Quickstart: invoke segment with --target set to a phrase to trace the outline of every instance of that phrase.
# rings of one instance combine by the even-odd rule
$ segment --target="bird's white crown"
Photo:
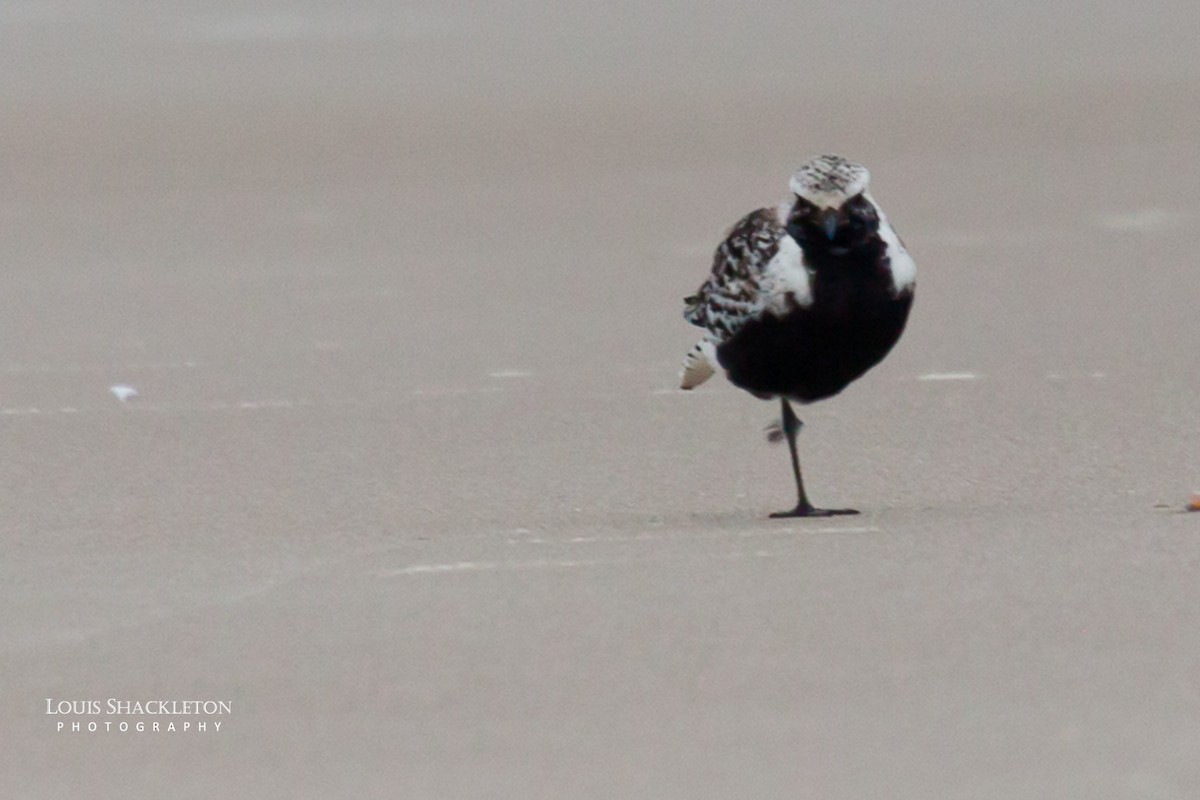
[[[820,208],[838,209],[847,200],[864,191],[869,183],[870,174],[866,168],[835,155],[824,155],[813,158],[797,170],[790,179],[789,186],[794,194]]]

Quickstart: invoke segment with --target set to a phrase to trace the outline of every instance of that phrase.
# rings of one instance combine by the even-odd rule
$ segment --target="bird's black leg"
[[[797,446],[797,436],[802,425],[792,409],[788,400],[782,398],[782,428],[788,442],[793,470],[797,488],[798,500],[796,508],[790,511],[771,513],[771,518],[810,517],[824,517],[840,515],[859,514],[855,509],[819,509],[812,506],[808,499],[804,488]]]

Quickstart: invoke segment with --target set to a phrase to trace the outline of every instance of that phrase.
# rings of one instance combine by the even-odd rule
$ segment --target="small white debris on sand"
[[[138,391],[134,388],[130,386],[122,384],[118,384],[110,387],[110,392],[121,402],[127,402],[130,398],[138,396]]]
[[[977,374],[969,372],[947,372],[945,373],[929,373],[918,376],[917,381],[961,381],[974,380],[979,377]]]
[[[1172,227],[1181,221],[1182,215],[1165,209],[1157,208],[1148,208],[1135,211],[1105,215],[1099,221],[1101,226],[1110,230],[1142,232],[1156,231]]]

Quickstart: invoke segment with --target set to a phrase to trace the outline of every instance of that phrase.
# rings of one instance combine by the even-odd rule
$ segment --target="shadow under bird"
[[[697,293],[685,299],[684,319],[707,332],[685,357],[680,388],[693,389],[722,368],[730,382],[762,399],[781,399],[781,434],[787,438],[798,497],[797,507],[771,517],[827,516],[859,513],[852,509],[818,509],[811,504],[804,489],[796,437],[802,425],[790,403],[806,404],[833,396],[882,360],[901,337],[912,304],[915,287],[915,264],[868,190],[869,171],[839,156],[826,155],[812,159],[793,174],[789,184],[794,199],[779,206],[756,210],[739,221],[716,250],[711,273]]]

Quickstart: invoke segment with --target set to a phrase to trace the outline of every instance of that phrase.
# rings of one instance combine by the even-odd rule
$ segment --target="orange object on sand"
[[[1188,511],[1200,511],[1200,493],[1194,493],[1191,497],[1188,506]]]

